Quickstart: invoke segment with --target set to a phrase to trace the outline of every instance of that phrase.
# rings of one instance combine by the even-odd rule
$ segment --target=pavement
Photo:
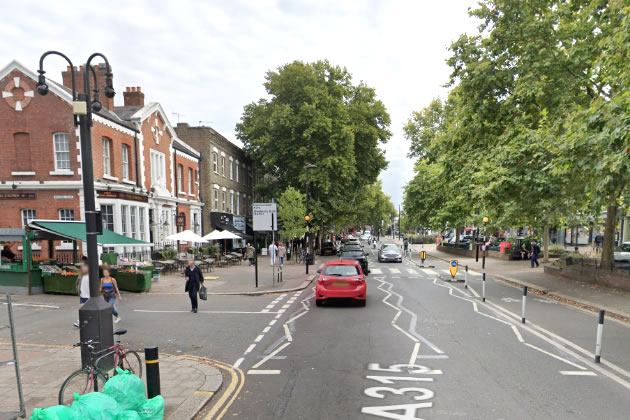
[[[192,419],[220,388],[223,380],[221,372],[215,367],[182,356],[162,355],[159,360],[160,371],[161,393],[165,400],[165,418],[178,419]],[[70,373],[80,368],[80,349],[67,346],[32,345],[19,345],[18,351],[27,416],[31,415],[34,408],[48,407],[58,404],[58,393],[62,383]],[[17,410],[19,406],[15,377],[15,370],[11,366],[0,369],[0,412]],[[13,359],[11,347],[3,341],[0,345],[0,360]],[[146,371],[142,377],[146,384]]]
[[[444,261],[456,259],[460,267],[460,275],[462,275],[466,264],[473,271],[480,273],[484,271],[490,276],[514,285],[518,287],[528,286],[531,291],[551,297],[563,302],[575,305],[594,311],[604,309],[608,315],[630,323],[630,293],[588,283],[569,280],[544,273],[544,264],[540,260],[540,267],[532,268],[530,261],[509,261],[492,258],[486,258],[485,271],[482,266],[482,258],[477,262],[472,258],[457,256],[442,252],[433,243],[424,245],[412,245],[412,258],[417,261],[419,260],[418,252],[423,249],[430,255]]]
[[[310,274],[305,274],[305,264],[299,264],[294,261],[285,263],[281,269],[278,265],[271,267],[268,257],[259,257],[258,274],[258,287],[256,284],[255,267],[246,260],[239,264],[222,267],[215,267],[212,271],[204,270],[205,284],[209,295],[247,294],[251,295],[292,291],[305,288],[311,281],[319,265],[316,258],[316,264],[308,267]],[[184,293],[185,278],[181,272],[175,272],[161,275],[159,281],[153,283],[150,293]],[[278,273],[282,273],[281,278]]]

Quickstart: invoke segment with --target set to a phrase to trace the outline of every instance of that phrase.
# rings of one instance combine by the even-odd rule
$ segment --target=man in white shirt
[[[86,264],[81,265],[81,272],[77,279],[76,286],[77,292],[80,298],[80,304],[82,305],[87,302],[90,296],[89,266]],[[73,325],[78,328],[81,326],[78,319]]]
[[[270,265],[273,266],[275,265],[276,255],[278,248],[277,246],[273,241],[269,246],[268,248],[270,257]]]

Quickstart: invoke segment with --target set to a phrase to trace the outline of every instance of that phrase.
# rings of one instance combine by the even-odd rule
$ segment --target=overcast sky
[[[421,109],[437,96],[444,97],[449,70],[445,63],[448,45],[462,33],[474,33],[478,22],[467,16],[468,8],[476,6],[476,0],[386,0],[358,1],[334,0],[126,1],[29,1],[0,0],[4,16],[11,16],[0,24],[1,68],[13,58],[36,71],[41,53],[49,49],[56,49],[68,54],[76,65],[81,64],[92,52],[99,51],[107,56],[113,68],[117,105],[122,105],[122,92],[126,86],[141,86],[147,102],[160,101],[174,126],[180,113],[182,122],[210,125],[235,142],[234,129],[245,105],[265,95],[263,85],[265,71],[295,60],[312,61],[323,59],[348,68],[356,82],[362,80],[375,89],[391,115],[393,137],[385,147],[390,168],[381,175],[386,193],[390,195],[397,207],[402,198],[402,188],[413,175],[413,162],[405,157],[409,147],[402,135],[402,127],[412,111]],[[56,58],[46,62],[47,75],[59,82],[66,63]]]

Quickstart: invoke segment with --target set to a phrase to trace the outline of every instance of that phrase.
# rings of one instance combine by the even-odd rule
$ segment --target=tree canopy
[[[463,35],[450,46],[452,54],[448,62],[452,71],[448,83],[452,88],[445,101],[437,99],[420,112],[413,113],[404,130],[410,145],[410,156],[418,158],[415,177],[406,187],[405,208],[410,216],[427,226],[439,228],[461,226],[465,223],[479,224],[481,217],[488,216],[497,227],[530,226],[537,228],[559,225],[570,217],[582,214],[598,215],[605,207],[608,215],[616,215],[627,193],[630,170],[628,159],[630,109],[628,99],[629,8],[620,1],[484,0],[470,14],[481,21],[477,35]],[[602,262],[611,261],[616,217],[612,216],[606,226]]]
[[[317,165],[317,169],[310,170],[310,210],[317,225],[330,225],[345,218],[355,208],[360,192],[375,184],[381,171],[387,167],[384,151],[378,146],[386,143],[391,135],[389,130],[390,118],[383,103],[378,99],[374,90],[363,83],[354,84],[348,70],[325,61],[309,63],[294,61],[266,74],[265,88],[268,96],[245,106],[241,120],[236,127],[237,137],[243,142],[245,151],[254,162],[259,173],[264,175],[265,182],[257,187],[259,193],[268,198],[277,197],[290,186],[303,192],[306,180],[305,166],[310,163]]]

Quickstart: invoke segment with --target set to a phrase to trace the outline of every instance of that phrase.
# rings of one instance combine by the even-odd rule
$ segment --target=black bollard
[[[159,359],[158,352],[158,347],[145,347],[146,380],[147,382],[147,397],[150,399],[156,396],[161,394],[160,387]]]
[[[599,317],[596,338],[595,363],[600,363],[601,357],[602,338],[603,332],[603,328],[605,312],[604,310],[599,310]]]
[[[528,287],[526,286],[524,286],[523,291],[522,310],[522,323],[524,324],[526,321],[526,303]]]
[[[485,260],[486,258],[485,254],[485,250],[482,256],[482,269],[485,269]]]

